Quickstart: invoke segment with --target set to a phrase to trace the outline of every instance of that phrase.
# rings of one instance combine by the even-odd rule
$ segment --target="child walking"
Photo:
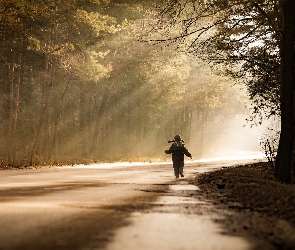
[[[187,150],[185,146],[185,142],[182,140],[180,135],[175,135],[174,139],[172,142],[172,144],[169,149],[164,151],[167,154],[172,154],[172,158],[174,171],[174,174],[176,178],[179,178],[179,174],[182,177],[184,177],[183,173],[184,163],[184,155],[186,155],[188,157],[192,158],[192,157],[191,153]]]

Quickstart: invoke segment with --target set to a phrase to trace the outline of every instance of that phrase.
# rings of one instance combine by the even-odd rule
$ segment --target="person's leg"
[[[179,178],[179,163],[177,162],[173,162],[174,174],[176,178]]]
[[[184,177],[183,173],[184,163],[185,162],[180,162],[179,165],[179,175],[182,177]]]

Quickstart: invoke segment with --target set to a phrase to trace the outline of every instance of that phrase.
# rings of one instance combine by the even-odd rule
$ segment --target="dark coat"
[[[183,162],[184,160],[184,155],[186,155],[188,157],[192,157],[188,150],[186,148],[184,143],[180,142],[174,142],[168,150],[165,150],[165,153],[168,154],[172,154],[172,161],[175,162]]]

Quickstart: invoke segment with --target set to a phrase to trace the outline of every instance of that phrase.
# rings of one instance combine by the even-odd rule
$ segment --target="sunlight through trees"
[[[157,20],[158,6],[156,1],[101,1],[85,0],[81,1],[47,0],[42,1],[32,0],[0,0],[1,63],[0,94],[1,125],[0,156],[2,163],[14,166],[49,164],[68,164],[123,160],[142,160],[159,159],[164,156],[162,150],[167,147],[166,141],[176,134],[181,134],[199,157],[225,153],[219,148],[225,148],[220,135],[227,133],[229,121],[235,120],[237,115],[246,113],[244,91],[227,76],[213,74],[202,56],[195,58],[170,46],[163,47],[140,41],[144,34],[150,31],[149,27]],[[217,136],[209,137],[210,131]]]
[[[264,120],[274,116],[280,117],[281,123],[281,132],[275,169],[275,174],[278,179],[284,182],[291,182],[294,136],[294,84],[295,80],[294,67],[294,35],[295,2],[291,0],[266,0],[256,1],[252,0],[234,1],[224,0],[220,1],[212,0],[207,1],[191,0],[186,1],[178,0],[167,0],[161,9],[158,19],[150,30],[154,36],[148,35],[143,36],[143,40],[156,44],[160,43],[169,46],[173,45],[209,62],[216,68],[221,67],[224,74],[242,82],[247,88],[249,97],[252,102],[252,116],[249,120],[253,121],[258,118],[260,123]]]

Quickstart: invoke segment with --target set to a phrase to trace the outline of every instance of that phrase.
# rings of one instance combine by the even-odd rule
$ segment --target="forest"
[[[86,163],[106,161],[160,159],[168,141],[174,134],[182,134],[188,146],[193,146],[196,158],[209,155],[217,140],[222,141],[222,136],[229,129],[229,122],[242,116],[249,120],[250,125],[260,124],[266,121],[281,120],[282,128],[294,127],[293,108],[294,62],[294,19],[292,1],[268,0],[218,1],[186,0],[145,1],[137,0],[75,0],[71,1],[57,0],[0,0],[1,63],[0,94],[0,125],[0,159],[3,164],[14,166],[26,165]],[[286,175],[277,172],[278,177],[286,181],[290,180],[292,147],[294,139],[293,129],[282,129],[278,149],[279,169],[286,169]],[[241,140],[251,140],[250,144],[257,145],[256,131],[253,137],[245,135]]]

